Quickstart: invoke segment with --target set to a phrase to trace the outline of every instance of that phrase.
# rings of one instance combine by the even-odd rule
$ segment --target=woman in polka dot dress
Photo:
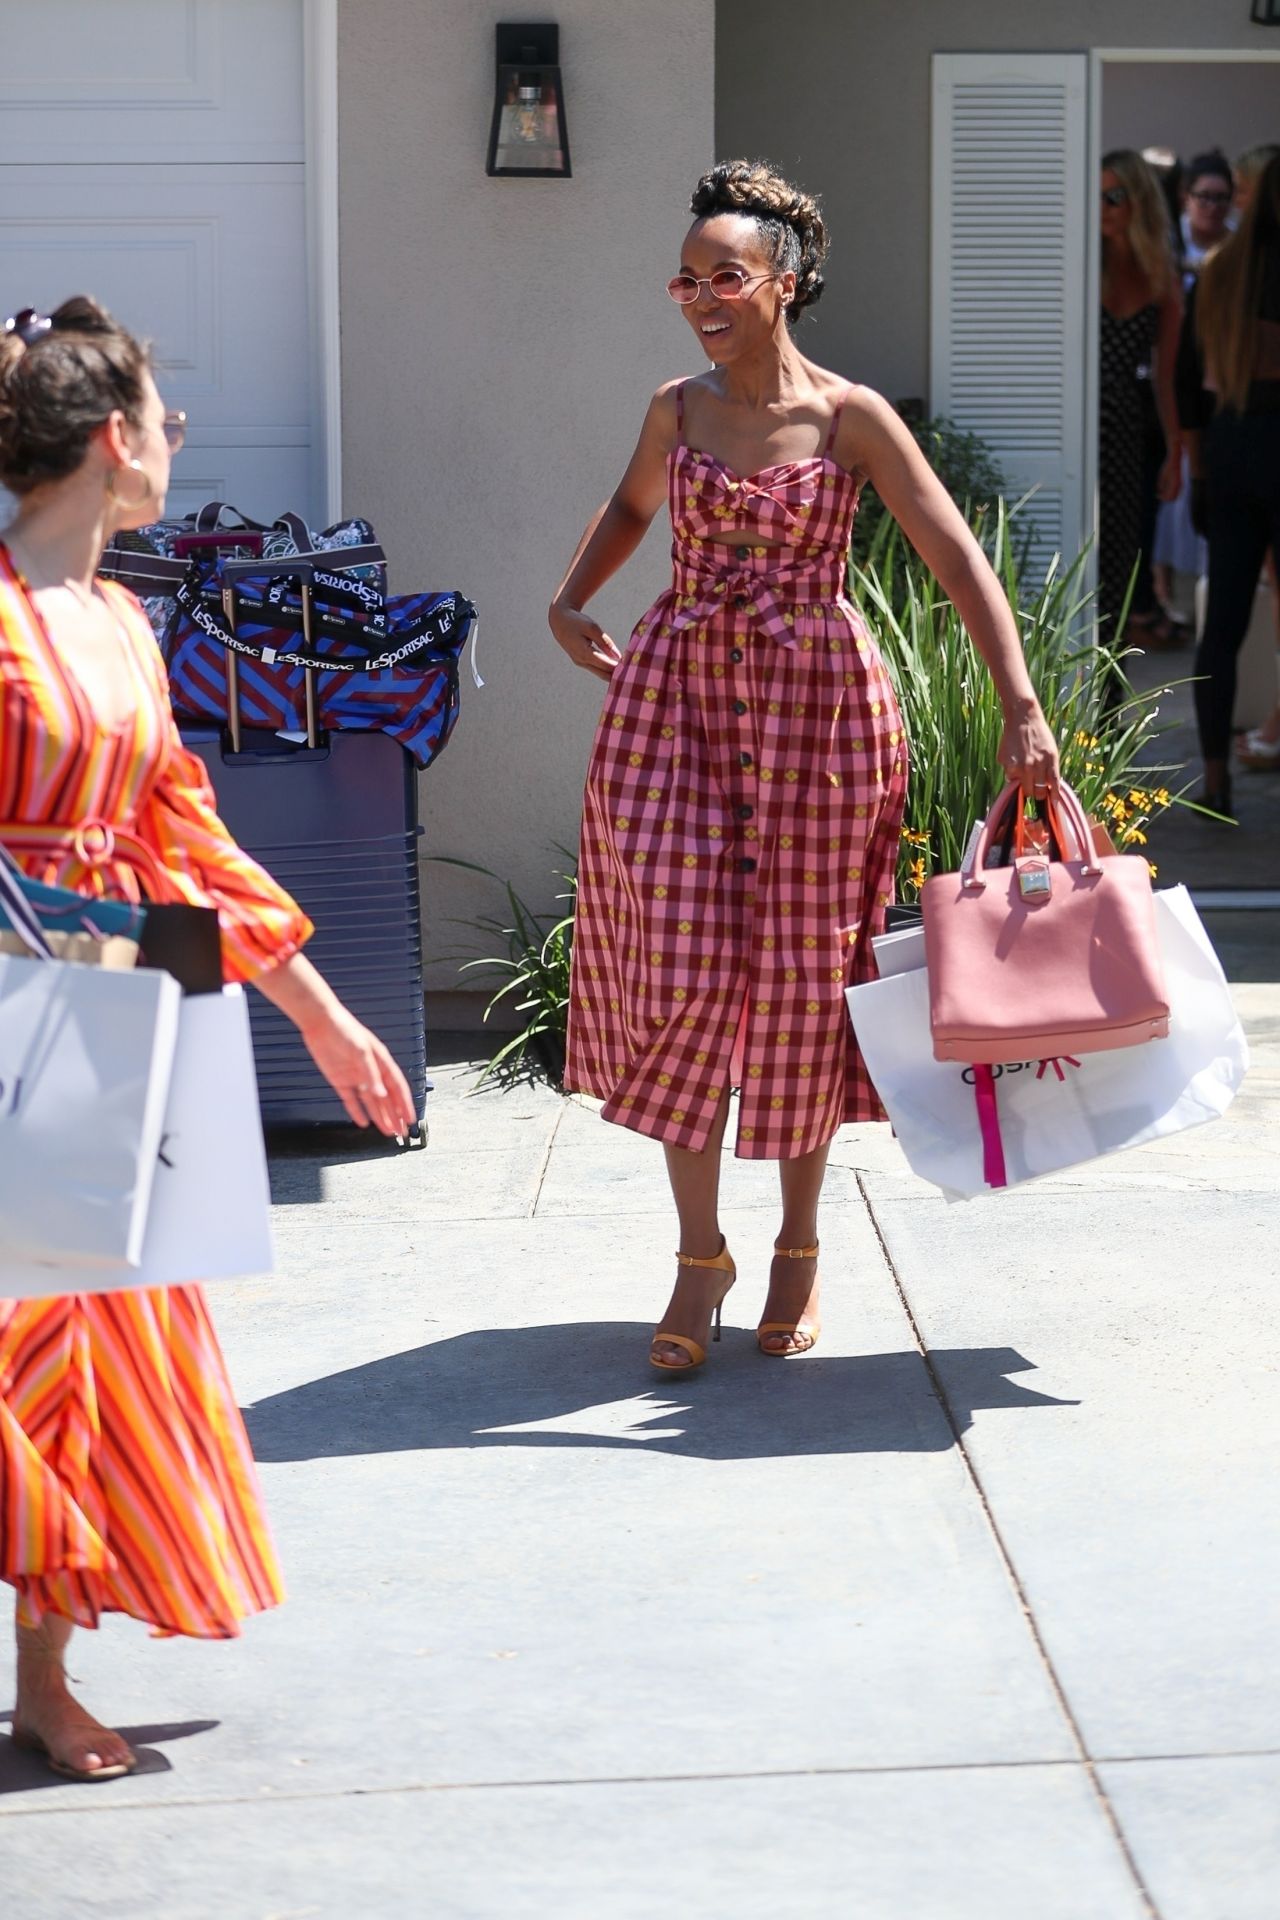
[[[695,330],[712,370],[656,393],[624,480],[590,525],[549,613],[554,635],[576,664],[609,683],[586,784],[565,1086],[602,1098],[605,1117],[663,1141],[680,1227],[677,1284],[650,1351],[655,1365],[686,1371],[702,1363],[709,1331],[736,1273],[717,1220],[720,1155],[732,1087],[740,1088],[736,1153],[780,1162],[782,1219],[758,1343],[771,1356],[806,1352],[818,1338],[817,1211],[830,1141],[841,1122],[885,1117],[848,1028],[843,988],[875,974],[871,944],[890,901],[907,772],[905,739],[889,679],[861,617],[843,595],[850,533],[862,482],[870,480],[953,599],[995,677],[1007,717],[1000,762],[1030,790],[1057,780],[1057,750],[1029,682],[1008,603],[959,514],[889,405],[803,358],[791,328],[822,291],[826,236],[817,204],[758,163],[722,163],[697,185],[679,272],[668,286]],[[674,530],[672,585],[642,620],[624,657],[583,608],[637,547],[665,498]]]

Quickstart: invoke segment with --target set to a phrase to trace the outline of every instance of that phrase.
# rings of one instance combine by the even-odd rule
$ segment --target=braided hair
[[[825,284],[822,268],[829,249],[827,229],[817,200],[791,184],[765,161],[740,159],[720,162],[699,180],[691,199],[691,212],[700,219],[724,213],[742,214],[754,221],[763,248],[779,272],[793,271],[796,276],[796,292],[787,310],[788,323],[794,326],[803,312],[818,302]]]

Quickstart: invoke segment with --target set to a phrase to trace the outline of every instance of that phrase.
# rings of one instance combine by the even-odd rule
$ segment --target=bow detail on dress
[[[844,596],[843,566],[789,558],[783,553],[771,549],[766,568],[756,571],[730,558],[718,564],[706,550],[691,549],[686,545],[679,550],[680,583],[674,591],[675,604],[665,609],[665,623],[673,633],[701,623],[714,614],[739,610],[750,618],[753,626],[789,650],[796,649],[795,610],[809,603],[829,602]]]

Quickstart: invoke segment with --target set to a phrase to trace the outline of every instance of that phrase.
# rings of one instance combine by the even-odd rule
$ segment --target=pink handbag
[[[1149,867],[1140,855],[1096,855],[1081,803],[1065,785],[1050,800],[1050,819],[1062,858],[1027,849],[1022,793],[1009,786],[995,803],[960,872],[935,876],[923,886],[922,904],[934,1055],[939,1062],[1002,1063],[1110,1050],[1168,1035],[1169,1009],[1160,959]],[[994,835],[1009,824],[1009,807],[1015,808],[1012,864],[992,869],[984,865]]]

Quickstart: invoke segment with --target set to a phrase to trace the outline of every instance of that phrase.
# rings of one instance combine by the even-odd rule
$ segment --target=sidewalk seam
[[[1037,1621],[1026,1590],[994,1514],[991,1502],[955,1417],[890,1249],[862,1173],[855,1176],[884,1260],[945,1419],[952,1432],[962,1466],[979,1501],[993,1541],[1015,1595],[1026,1626],[1093,1792],[1150,1920],[1163,1920],[1097,1769]]]
[[[822,1766],[750,1770],[711,1769],[700,1773],[564,1776],[531,1779],[409,1780],[379,1784],[320,1787],[310,1790],[200,1795],[109,1801],[104,1797],[90,1806],[81,1801],[73,1805],[0,1808],[0,1821],[38,1815],[46,1817],[245,1805],[262,1806],[402,1794],[429,1794],[581,1790],[599,1787],[684,1785],[802,1779],[837,1779],[947,1773],[1068,1769],[1089,1770],[1078,1757],[1036,1759],[920,1762],[883,1765]],[[1125,1755],[1100,1758],[1098,1765],[1144,1764],[1271,1755],[1280,1749],[1263,1749],[1224,1753]]]
[[[535,1218],[549,1166],[551,1156],[559,1129],[564,1117],[568,1102],[562,1102],[557,1112],[548,1136],[536,1176],[533,1193],[526,1217],[530,1219]]]

